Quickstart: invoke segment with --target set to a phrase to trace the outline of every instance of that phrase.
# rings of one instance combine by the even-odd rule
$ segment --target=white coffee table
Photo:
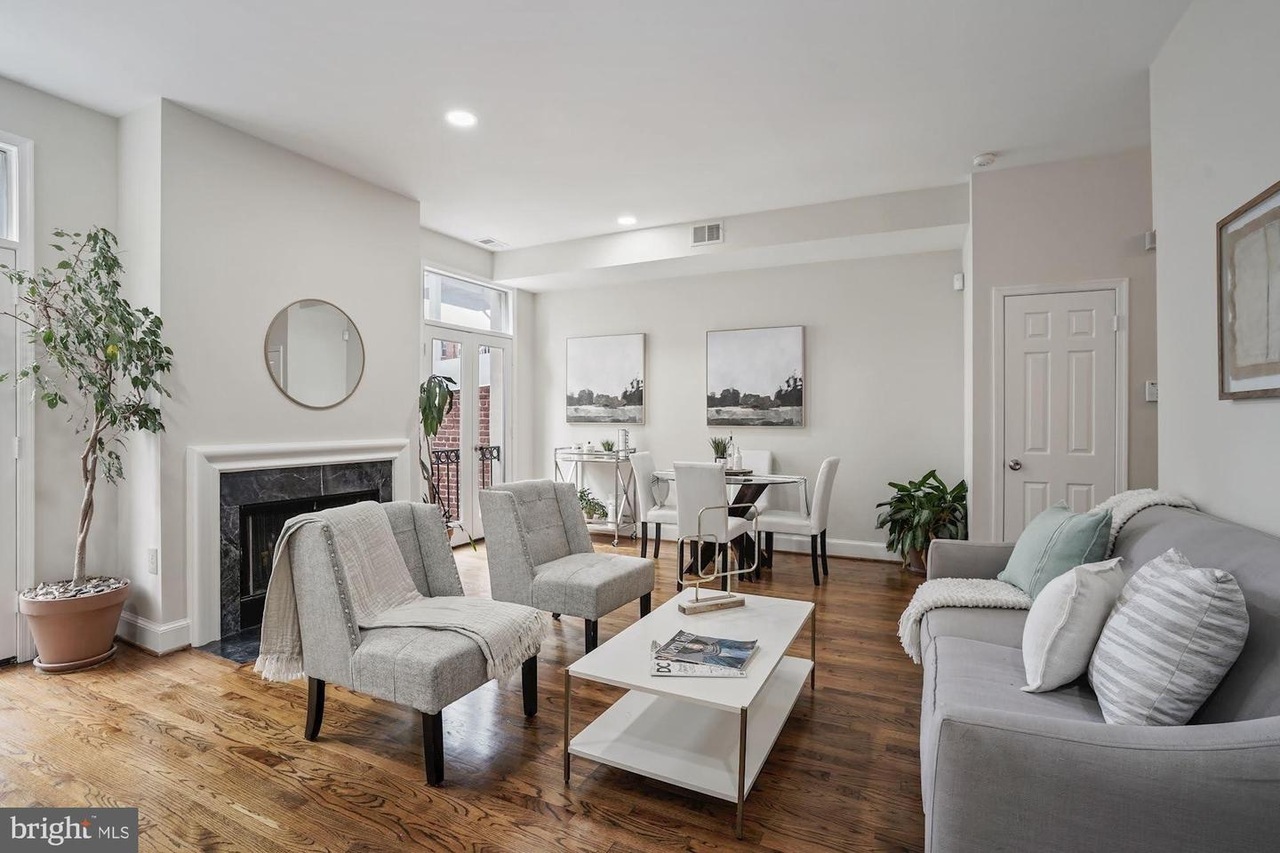
[[[816,615],[813,603],[747,594],[744,607],[692,615],[680,614],[676,603],[693,597],[694,589],[689,588],[566,668],[564,714],[564,771],[566,785],[570,780],[570,756],[582,757],[738,804],[735,833],[742,838],[745,800],[807,680],[815,687]],[[650,675],[651,641],[666,642],[679,630],[717,637],[759,641],[757,650],[747,667],[747,676],[739,678],[658,677]],[[570,738],[570,704],[574,677],[625,688],[630,691],[576,735]],[[785,655],[807,621],[810,625],[811,655],[808,660]]]

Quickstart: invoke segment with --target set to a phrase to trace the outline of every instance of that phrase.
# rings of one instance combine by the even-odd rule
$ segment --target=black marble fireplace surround
[[[373,493],[382,501],[390,501],[392,494],[392,461],[382,461],[268,469],[223,473],[220,477],[220,625],[224,640],[241,633],[242,509],[252,505],[313,498],[321,498],[354,493]]]

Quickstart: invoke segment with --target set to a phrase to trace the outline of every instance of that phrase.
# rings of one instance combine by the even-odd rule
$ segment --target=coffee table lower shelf
[[[812,661],[784,656],[747,711],[745,739],[745,774],[740,778],[739,762],[741,713],[635,690],[628,692],[571,740],[568,753],[731,802],[742,803],[758,775],[810,674]]]

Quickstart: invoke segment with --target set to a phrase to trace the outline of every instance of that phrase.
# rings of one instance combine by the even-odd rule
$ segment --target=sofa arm
[[[1003,570],[1014,547],[1014,543],[981,543],[964,540],[934,539],[930,546],[927,563],[927,579],[944,578],[978,578],[993,579]]]
[[[1253,851],[1273,848],[1280,828],[1280,717],[1216,725],[1168,727],[1124,726],[1062,720],[988,709],[941,707],[932,800],[927,804],[931,853],[1004,850],[1070,851],[1093,850],[1157,851]]]

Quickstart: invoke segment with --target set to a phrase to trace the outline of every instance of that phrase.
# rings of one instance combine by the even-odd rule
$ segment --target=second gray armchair
[[[654,561],[645,558],[595,552],[573,484],[540,479],[503,484],[480,492],[479,498],[484,527],[492,595],[495,600],[519,603],[546,611],[583,618],[586,623],[585,651],[591,652],[598,644],[598,619],[637,598],[641,617],[649,612],[654,581]]]

